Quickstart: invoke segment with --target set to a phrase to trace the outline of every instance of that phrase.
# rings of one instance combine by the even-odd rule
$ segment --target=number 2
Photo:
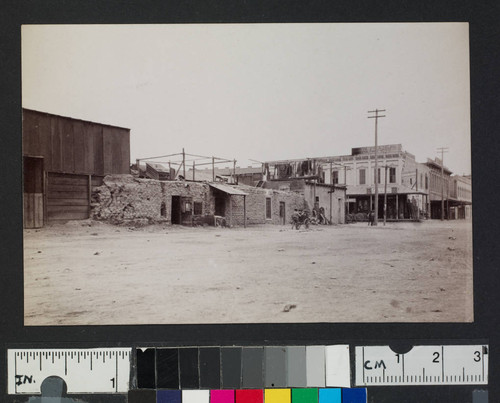
[[[439,358],[440,356],[439,352],[434,352],[433,354],[434,358],[432,362],[435,363],[439,363]]]

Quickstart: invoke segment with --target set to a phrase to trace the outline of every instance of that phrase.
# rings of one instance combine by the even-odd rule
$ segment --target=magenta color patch
[[[234,403],[235,401],[235,391],[233,390],[211,390],[210,393],[210,403]]]

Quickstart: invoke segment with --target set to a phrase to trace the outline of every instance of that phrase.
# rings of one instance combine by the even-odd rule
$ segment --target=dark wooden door
[[[225,217],[225,208],[226,204],[225,197],[218,196],[216,197],[215,198],[215,215]]]
[[[48,173],[47,206],[47,217],[49,221],[68,220],[79,220],[89,218],[90,211],[89,188],[89,175],[81,175],[54,173]]]
[[[44,221],[43,185],[43,165],[44,159],[37,157],[23,157],[23,177],[24,181],[23,186],[23,224],[24,228],[38,228],[43,227]]]
[[[280,202],[279,209],[280,223],[283,225],[287,224],[286,223],[286,215],[285,206],[285,202]]]
[[[174,224],[180,224],[181,222],[181,200],[180,196],[172,196],[171,209],[171,223]]]

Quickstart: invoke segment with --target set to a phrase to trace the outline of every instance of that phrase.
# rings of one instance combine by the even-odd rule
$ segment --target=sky
[[[351,154],[351,147],[375,145],[375,127],[367,112],[376,108],[387,110],[378,125],[378,144],[400,143],[421,162],[438,156],[437,148],[449,147],[443,162],[456,174],[471,174],[469,50],[468,23],[315,24],[198,24],[160,25],[26,25],[22,27],[22,105],[27,108],[131,129],[131,160],[180,152],[236,159],[238,166],[249,166],[253,160],[262,161]]]

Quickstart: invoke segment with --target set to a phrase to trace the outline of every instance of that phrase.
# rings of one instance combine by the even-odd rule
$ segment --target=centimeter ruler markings
[[[65,380],[68,393],[128,393],[130,376],[131,358],[131,348],[98,348],[94,349],[8,349],[8,394],[39,394],[42,381],[51,376],[57,376]]]
[[[356,346],[355,351],[356,386],[438,385],[488,385],[488,345],[436,345],[434,346],[415,346],[408,352],[404,354],[395,353],[389,346]]]

